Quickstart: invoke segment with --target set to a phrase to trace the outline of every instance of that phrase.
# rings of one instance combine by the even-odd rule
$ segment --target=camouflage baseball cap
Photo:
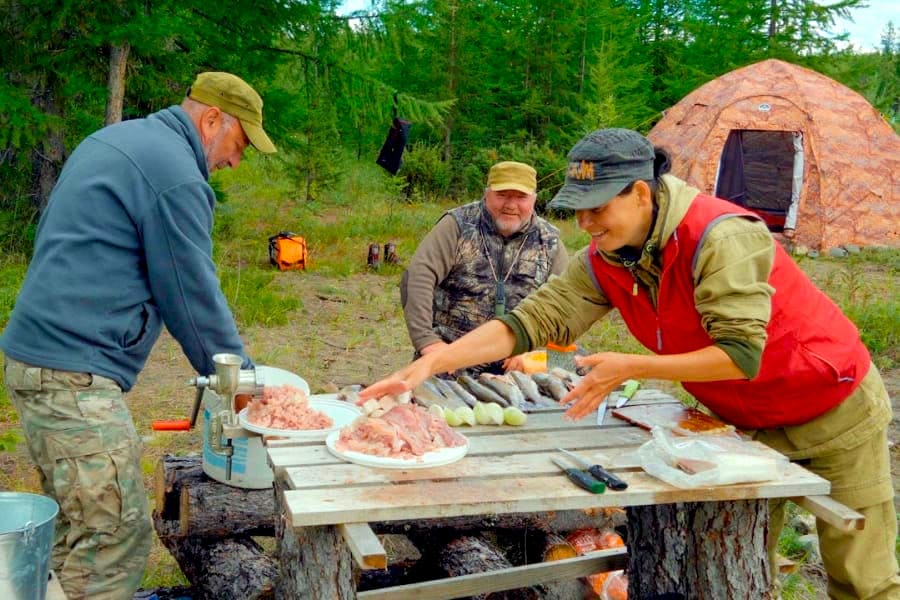
[[[241,78],[226,72],[205,72],[198,75],[188,93],[188,97],[198,102],[216,107],[239,120],[251,144],[259,151],[265,153],[275,153],[276,148],[262,127],[262,118],[263,101],[257,92]]]
[[[488,175],[487,185],[492,191],[515,190],[528,194],[534,194],[537,188],[536,173],[535,169],[526,164],[512,161],[503,161],[492,166]]]
[[[653,180],[655,151],[650,141],[640,134],[632,130],[617,128],[594,130],[574,146],[567,156],[569,162],[564,185],[548,205],[552,208],[577,210],[597,208],[606,204],[621,192],[627,185],[636,180]]]

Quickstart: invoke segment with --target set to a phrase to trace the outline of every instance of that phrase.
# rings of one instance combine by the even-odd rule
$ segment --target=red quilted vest
[[[710,382],[683,382],[684,387],[701,402],[723,419],[741,428],[758,429],[795,425],[807,422],[836,406],[851,394],[868,371],[870,358],[855,326],[825,294],[817,289],[781,247],[776,243],[776,255],[768,283],[776,289],[772,299],[772,312],[759,372],[752,380],[733,380]],[[695,255],[709,227],[722,218],[755,215],[731,203],[707,195],[698,195],[662,252],[662,272],[656,310],[643,286],[638,286],[638,294],[633,296],[634,279],[626,268],[610,265],[598,255],[593,241],[588,254],[595,285],[620,312],[630,331],[644,346],[658,354],[680,354],[706,347],[714,343],[702,326],[700,316],[695,307],[692,268]]]

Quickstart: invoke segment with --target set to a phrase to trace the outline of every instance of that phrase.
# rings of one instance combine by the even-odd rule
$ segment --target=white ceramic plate
[[[337,394],[309,395],[309,404],[313,409],[323,412],[332,418],[333,422],[332,427],[326,429],[304,430],[280,429],[264,427],[250,422],[247,418],[247,406],[239,412],[239,422],[242,427],[253,432],[267,435],[309,440],[324,440],[329,433],[337,431],[353,422],[362,412],[360,408],[349,402],[337,399]]]
[[[256,365],[256,371],[257,375],[264,386],[274,386],[289,385],[301,389],[308,395],[310,394],[310,388],[307,382],[301,377],[289,371],[280,368],[262,365]]]
[[[428,468],[450,464],[459,460],[465,456],[469,446],[467,438],[465,445],[449,448],[444,448],[428,452],[421,456],[408,459],[393,458],[371,455],[353,451],[339,451],[336,447],[336,443],[341,431],[332,431],[325,439],[328,450],[337,457],[343,460],[363,466],[394,469],[417,469]]]

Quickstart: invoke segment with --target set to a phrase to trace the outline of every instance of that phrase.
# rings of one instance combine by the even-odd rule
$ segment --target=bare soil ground
[[[300,300],[300,308],[289,315],[288,324],[283,326],[252,326],[241,332],[256,363],[279,367],[298,374],[308,381],[313,392],[333,391],[333,387],[354,383],[369,383],[406,364],[412,355],[399,303],[398,276],[360,275],[344,278],[326,277],[307,272],[287,272],[279,275],[279,284]],[[150,423],[155,419],[188,418],[195,393],[186,383],[194,374],[177,343],[165,333],[157,343],[137,384],[127,397],[138,431],[143,434],[145,443],[143,465],[148,496],[153,503],[153,470],[164,453],[181,454],[200,452],[201,444],[199,432],[153,432]],[[0,454],[0,489],[39,490],[38,479],[21,443],[15,452]],[[149,585],[176,585],[184,582],[177,566],[157,541],[144,580]],[[891,426],[893,475],[896,489],[900,483],[900,423],[896,416]],[[884,373],[893,402],[900,402],[900,368]],[[599,348],[589,334],[585,343],[588,348]],[[0,423],[0,434],[15,424]],[[624,330],[614,337],[628,337]]]

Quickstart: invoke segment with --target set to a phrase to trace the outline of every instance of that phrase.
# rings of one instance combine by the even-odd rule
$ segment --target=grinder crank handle
[[[191,422],[185,418],[181,420],[154,420],[151,426],[154,431],[187,431],[191,429]]]
[[[198,415],[204,387],[198,387],[194,402],[190,419],[166,420],[154,420],[151,425],[152,429],[156,431],[188,431],[194,428]]]
[[[190,419],[189,424],[189,429],[193,429],[196,424],[204,389],[204,387],[198,386],[196,392],[194,402]]]

